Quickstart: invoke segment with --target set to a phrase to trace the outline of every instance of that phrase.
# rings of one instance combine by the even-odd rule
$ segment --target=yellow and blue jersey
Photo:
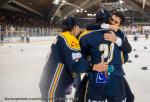
[[[65,93],[67,88],[73,83],[75,75],[79,73],[86,72],[88,72],[87,71],[89,67],[89,62],[85,59],[83,58],[81,53],[79,52],[81,51],[78,39],[74,36],[72,35],[68,32],[62,32],[56,39],[56,41],[52,44],[51,49],[51,53],[45,66],[43,71],[40,83],[40,88],[42,96],[42,98],[46,98],[46,102],[57,102],[56,100],[63,102],[65,101]]]

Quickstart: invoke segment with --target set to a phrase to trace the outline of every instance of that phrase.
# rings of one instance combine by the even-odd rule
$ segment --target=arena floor
[[[43,68],[46,61],[46,57],[50,49],[50,44],[51,46],[52,41],[40,41],[38,42],[32,42],[29,44],[26,43],[22,44],[21,43],[17,44],[4,44],[4,46],[0,46],[0,102],[42,102],[39,100],[34,98],[40,98],[40,93],[38,85],[41,73]],[[124,69],[126,73],[126,77],[135,95],[135,102],[150,102],[150,40],[145,41],[143,38],[140,38],[139,41],[134,42],[132,38],[130,38],[130,41],[132,45],[133,49],[132,53],[130,55],[130,59],[133,63],[128,63],[124,65]],[[141,68],[143,67],[147,67],[147,70],[142,70]],[[28,98],[32,98],[30,101],[26,99]],[[135,55],[139,55],[136,58]],[[20,101],[19,98],[23,98]]]

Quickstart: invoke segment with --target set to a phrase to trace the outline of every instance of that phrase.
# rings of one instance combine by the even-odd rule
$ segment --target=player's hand
[[[113,31],[110,31],[110,33],[105,33],[104,35],[104,39],[109,41],[115,43],[117,39],[117,37]]]
[[[106,61],[105,63],[103,59],[100,63],[96,64],[94,64],[93,69],[94,71],[101,72],[109,70],[108,69],[108,63]]]

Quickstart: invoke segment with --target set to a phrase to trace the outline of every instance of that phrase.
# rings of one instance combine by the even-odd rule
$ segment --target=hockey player
[[[94,68],[98,65],[100,65],[98,67],[101,69],[105,69],[105,71],[103,70],[101,71],[103,72],[99,73],[95,71],[88,72],[90,73],[88,75],[89,81],[87,92],[87,101],[105,101],[106,98],[108,102],[122,102],[126,97],[124,81],[125,82],[123,75],[124,75],[124,72],[122,68],[122,63],[127,60],[128,56],[127,54],[131,51],[131,47],[127,40],[127,39],[123,34],[117,27],[117,25],[114,25],[116,29],[115,32],[116,33],[112,32],[111,33],[107,30],[100,30],[92,32],[86,35],[80,40],[81,44],[81,48],[82,50],[83,56],[87,57],[89,54],[91,57],[91,63],[93,64],[93,68]],[[115,13],[112,17],[115,15],[115,19],[117,18],[118,21],[115,20],[115,24],[116,23],[116,21],[119,26],[123,23],[124,19],[124,18],[116,13],[116,16]],[[97,19],[97,22],[101,20],[102,19]],[[113,22],[113,18],[109,19]],[[103,22],[99,22],[101,26],[102,23]],[[124,54],[124,57],[121,55]],[[99,61],[102,63],[98,64],[98,63],[100,62]]]
[[[84,36],[86,36],[86,34],[87,34],[94,31],[94,30],[98,30],[103,28],[104,29],[109,29],[109,25],[108,24],[110,16],[108,12],[108,11],[101,9],[103,10],[100,10],[96,16],[97,20],[101,21],[101,26],[97,23],[92,23],[87,25],[86,29],[80,34],[78,38],[79,40],[79,42],[83,40],[84,40]],[[82,78],[81,85],[80,84],[79,88],[76,92],[76,97],[78,98],[78,102],[84,102],[85,98],[85,94],[87,81],[87,75],[86,73],[83,79]],[[89,54],[84,54],[82,55],[86,55],[86,56],[83,56],[88,59],[90,62],[90,56],[89,56],[88,55]],[[89,57],[87,58],[87,55]],[[84,53],[83,51],[82,53]],[[98,67],[97,69],[99,69]]]
[[[122,51],[122,55],[125,55],[123,56],[122,57],[123,60],[124,58],[123,63],[127,63],[126,62],[128,59],[128,52],[129,54],[131,50],[131,46],[128,41],[126,36],[124,35],[120,29],[116,30],[116,33],[119,33],[121,37],[120,37],[122,41],[123,46],[121,47],[123,47]],[[111,25],[115,25],[119,27],[123,24],[123,22],[125,19],[123,15],[119,12],[115,12],[110,19],[110,23]],[[126,79],[125,78],[124,76],[123,79],[123,83],[125,88],[126,100],[125,98],[126,102],[134,102],[134,96],[132,92]],[[119,18],[121,20],[120,25],[117,21]]]
[[[47,102],[63,102],[67,101],[72,102],[70,101],[78,100],[76,99],[65,97],[70,94],[73,95],[71,92],[72,92],[72,86],[73,84],[76,89],[76,79],[79,78],[80,78],[80,73],[86,73],[89,67],[89,62],[85,59],[83,58],[81,53],[80,52],[80,47],[78,39],[75,37],[79,34],[80,30],[75,19],[72,17],[68,17],[63,21],[62,26],[62,32],[58,35],[56,39],[53,43],[51,47],[51,52],[47,62],[44,68],[40,82],[40,89],[43,100],[44,100]],[[74,85],[73,83],[74,81]]]

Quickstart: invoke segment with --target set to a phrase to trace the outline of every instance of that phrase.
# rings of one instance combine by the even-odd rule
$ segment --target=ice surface
[[[41,73],[43,68],[46,61],[46,57],[50,49],[50,46],[52,42],[52,40],[50,41],[44,41],[32,42],[29,44],[5,44],[4,46],[0,46],[0,102],[40,102],[40,100],[31,101],[27,100],[26,101],[22,100],[17,101],[13,100],[5,100],[5,98],[35,98],[40,97],[40,93],[38,85],[39,83]],[[128,63],[124,65],[124,69],[126,73],[126,77],[130,85],[132,90],[135,95],[135,102],[150,102],[150,40],[147,41],[143,39],[145,38],[138,39],[140,40],[134,43],[133,38],[129,38],[133,48],[137,50],[132,52],[130,55],[130,60],[132,60],[132,63]],[[144,66],[148,67],[148,70],[141,70],[142,66],[143,68]],[[133,57],[137,54],[140,56],[137,58]],[[143,49],[146,45],[147,49]],[[23,49],[23,51],[20,50]]]

